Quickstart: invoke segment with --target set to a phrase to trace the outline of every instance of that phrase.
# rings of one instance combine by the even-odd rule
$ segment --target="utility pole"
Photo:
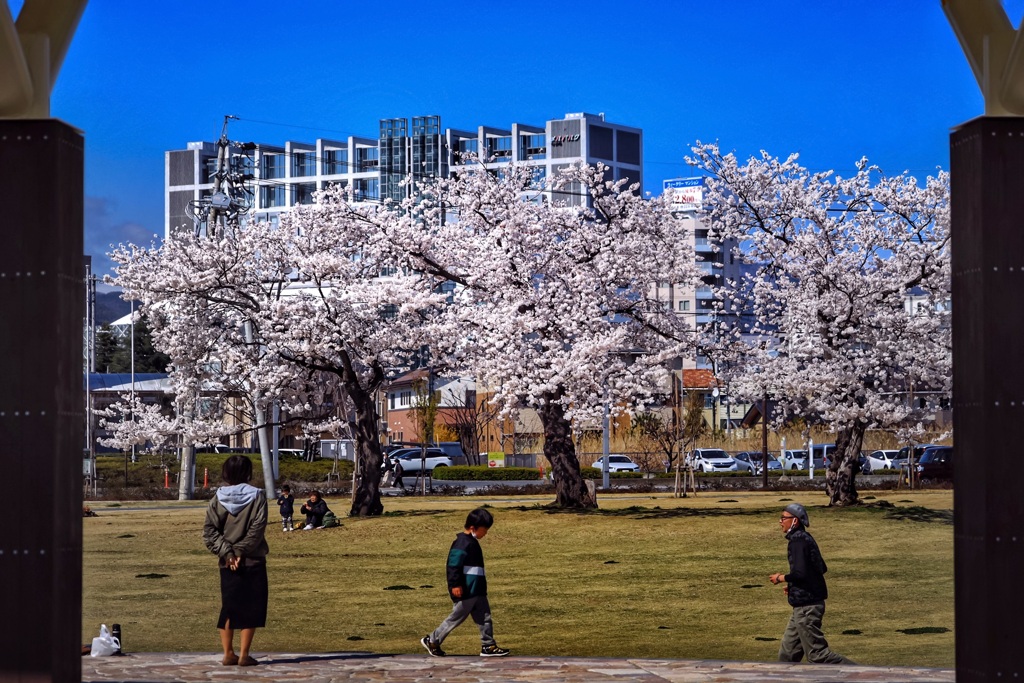
[[[762,398],[762,487],[768,489],[768,395],[766,391]]]
[[[224,119],[221,135],[217,142],[217,167],[213,174],[213,193],[208,197],[190,202],[189,209],[193,216],[196,236],[202,235],[204,223],[207,238],[221,237],[240,226],[241,218],[252,206],[252,193],[243,185],[254,178],[237,165],[238,159],[232,151],[250,151],[256,148],[254,143],[232,143],[227,136],[228,122],[239,117],[227,115]],[[255,391],[251,398],[261,455],[266,495],[271,499],[275,493],[275,469],[262,397]],[[194,485],[195,443],[183,442],[182,446],[179,500],[191,499]],[[256,345],[254,330],[251,321],[246,321],[243,330],[246,344]],[[186,423],[191,422],[191,411],[185,411],[184,416]]]

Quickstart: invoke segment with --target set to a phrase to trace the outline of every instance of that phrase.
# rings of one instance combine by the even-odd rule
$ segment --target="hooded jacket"
[[[788,585],[788,603],[795,608],[824,602],[828,595],[824,574],[827,572],[827,566],[813,537],[802,527],[796,527],[787,534],[790,571],[783,577]]]
[[[224,567],[228,559],[234,557],[242,558],[246,564],[263,563],[269,550],[264,534],[267,521],[267,500],[262,490],[245,483],[219,488],[207,509],[203,533],[203,540],[209,550],[218,556],[220,566]]]

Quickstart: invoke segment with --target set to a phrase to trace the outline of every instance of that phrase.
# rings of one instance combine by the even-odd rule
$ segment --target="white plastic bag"
[[[117,638],[113,637],[105,624],[101,624],[99,637],[93,638],[90,655],[94,657],[101,656],[108,656],[113,655],[120,650],[120,644]]]

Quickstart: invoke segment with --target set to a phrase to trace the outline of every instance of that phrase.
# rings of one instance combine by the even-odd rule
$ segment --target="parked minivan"
[[[822,469],[828,466],[829,463],[834,455],[836,449],[835,444],[814,444],[813,449],[813,460],[815,469]]]

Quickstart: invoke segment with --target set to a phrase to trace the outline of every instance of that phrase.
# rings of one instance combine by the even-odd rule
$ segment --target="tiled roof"
[[[711,370],[703,369],[684,369],[682,372],[682,379],[683,389],[711,389],[719,384]]]

